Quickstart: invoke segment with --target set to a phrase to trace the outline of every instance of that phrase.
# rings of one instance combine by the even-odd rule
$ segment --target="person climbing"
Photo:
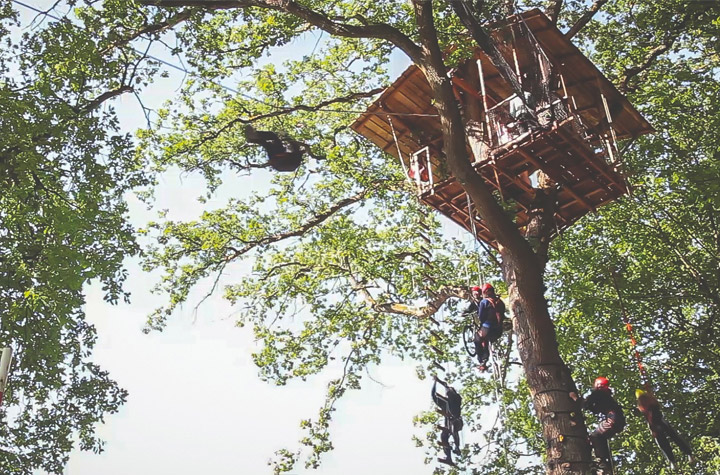
[[[505,312],[505,304],[500,298],[496,296],[493,286],[486,282],[481,288],[482,296],[483,297],[478,306],[477,312],[480,328],[476,333],[474,337],[475,348],[479,364],[477,368],[481,371],[487,370],[487,362],[490,356],[490,343],[497,341],[500,337],[502,333],[502,324]]]
[[[452,434],[455,447],[454,451],[456,455],[460,455],[460,442],[459,433],[464,424],[461,414],[461,410],[462,398],[453,387],[449,385],[435,376],[431,394],[433,400],[440,410],[444,417],[444,425],[441,429],[441,444],[445,454],[445,458],[439,458],[438,461],[451,465],[455,465],[452,459],[451,447],[449,439]],[[446,391],[446,396],[438,395],[436,389],[438,383],[445,387]]]
[[[622,408],[613,397],[608,378],[601,376],[595,379],[593,391],[582,402],[582,408],[602,417],[597,427],[589,436],[595,455],[604,474],[613,474],[609,440],[624,429],[626,421]]]
[[[290,172],[294,171],[301,165],[303,155],[306,149],[305,145],[295,140],[285,137],[281,138],[277,133],[269,131],[259,131],[249,124],[245,128],[245,136],[248,143],[261,145],[265,150],[268,156],[268,165],[280,172]]]
[[[691,463],[695,461],[692,450],[688,444],[683,440],[675,429],[667,423],[662,414],[658,400],[650,390],[646,391],[638,388],[636,392],[638,410],[645,416],[653,437],[670,465],[671,469],[676,470],[676,460],[671,447],[668,438],[672,440],[678,447],[682,453],[686,455]]]

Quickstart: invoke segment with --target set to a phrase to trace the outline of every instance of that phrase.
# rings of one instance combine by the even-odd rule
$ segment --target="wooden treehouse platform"
[[[509,19],[490,31],[508,64],[513,65],[526,93],[526,104],[536,103],[529,112],[483,53],[477,49],[471,58],[453,70],[452,79],[457,99],[462,107],[469,139],[468,150],[475,169],[504,201],[515,203],[517,226],[522,229],[528,222],[528,211],[535,195],[533,174],[539,169],[557,185],[558,200],[555,218],[557,231],[562,230],[586,214],[626,193],[628,189],[621,168],[616,142],[652,132],[652,127],[612,84],[549,20],[540,10],[534,9]],[[405,169],[412,170],[425,160],[429,163],[430,178],[414,173],[420,199],[471,232],[475,229],[477,238],[495,247],[494,238],[471,206],[462,187],[448,172],[445,163],[439,117],[433,105],[430,88],[421,71],[412,65],[353,123],[352,128],[389,154],[402,160]],[[545,77],[543,91],[532,87],[540,76]],[[511,46],[501,43],[509,37],[516,38]]]

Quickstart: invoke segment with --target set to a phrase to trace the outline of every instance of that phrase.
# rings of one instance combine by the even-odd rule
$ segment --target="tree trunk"
[[[502,267],[504,279],[508,285],[510,306],[513,316],[513,323],[518,349],[530,391],[535,412],[543,427],[543,436],[546,443],[546,474],[583,474],[589,472],[591,459],[587,432],[579,403],[570,398],[569,393],[577,391],[569,370],[559,355],[555,328],[548,311],[548,306],[543,294],[544,288],[541,269],[538,265],[513,259],[512,255],[503,254]]]
[[[555,329],[549,314],[543,281],[545,259],[537,255],[531,246],[495,200],[481,176],[472,168],[467,151],[467,139],[463,118],[437,44],[430,13],[422,3],[416,2],[416,11],[424,58],[418,65],[429,82],[440,118],[444,142],[443,149],[449,169],[475,203],[477,209],[499,244],[504,277],[510,290],[509,301],[514,317],[514,325],[519,352],[537,416],[541,422],[547,447],[547,474],[589,474],[591,460],[587,431],[580,410],[579,403],[570,398],[569,393],[576,391],[570,372],[559,355]],[[534,232],[547,233],[546,217],[551,214],[545,209],[551,200],[542,198],[535,201],[541,206],[532,214],[536,222],[527,227]]]

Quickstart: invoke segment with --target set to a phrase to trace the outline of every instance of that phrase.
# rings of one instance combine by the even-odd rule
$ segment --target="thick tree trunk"
[[[586,429],[578,402],[570,398],[569,392],[577,392],[569,370],[559,355],[555,329],[549,314],[547,302],[544,297],[544,289],[541,269],[535,264],[516,260],[510,255],[503,255],[502,267],[504,277],[509,289],[509,299],[518,349],[532,397],[533,406],[542,425],[546,448],[547,474],[581,474],[589,472],[591,459]]]
[[[543,435],[547,445],[546,470],[547,474],[589,474],[591,460],[587,432],[578,403],[570,398],[569,393],[576,391],[570,372],[559,355],[555,329],[549,314],[543,281],[546,243],[541,246],[531,246],[495,200],[481,177],[473,170],[467,151],[465,125],[437,44],[430,9],[420,1],[415,3],[424,60],[418,64],[430,84],[440,118],[447,164],[451,172],[467,192],[499,244],[504,277],[510,289],[509,301],[514,317],[514,325],[519,352],[537,416],[542,423]],[[541,207],[532,215],[535,222],[527,228],[534,234],[548,235],[545,217],[553,215],[543,208],[552,200],[550,195],[541,194],[536,201]],[[543,236],[533,236],[538,244]],[[532,247],[543,251],[538,256]]]

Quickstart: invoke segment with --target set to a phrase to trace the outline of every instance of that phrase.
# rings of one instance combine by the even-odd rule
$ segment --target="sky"
[[[299,447],[301,419],[315,416],[323,401],[327,381],[339,375],[340,367],[305,381],[294,381],[282,388],[260,381],[250,353],[259,348],[249,329],[235,327],[232,307],[219,296],[214,296],[193,311],[207,288],[197,288],[185,306],[170,319],[165,330],[144,335],[141,330],[147,316],[163,299],[148,292],[158,276],[142,272],[136,259],[128,260],[128,289],[132,295],[131,304],[112,306],[104,302],[99,284],[87,286],[86,314],[99,332],[93,358],[130,394],[127,403],[98,428],[98,434],[106,441],[105,452],[98,455],[77,450],[72,452],[65,475],[124,474],[151,474],[158,475],[271,473],[267,463],[275,451],[284,447],[293,450]],[[415,363],[389,358],[369,372],[373,380],[364,377],[363,390],[349,393],[339,402],[332,428],[332,442],[337,449],[325,457],[318,474],[353,473],[432,473],[433,466],[424,464],[424,449],[414,447],[411,436],[422,431],[413,427],[412,420],[417,413],[431,408],[430,383],[415,378]],[[175,219],[196,217],[203,207],[194,197],[202,192],[202,179],[168,172],[161,181],[157,209],[168,208]],[[146,223],[149,213],[129,196],[132,218],[139,225]],[[262,175],[237,179],[262,181]],[[227,279],[238,278],[239,272],[231,272]],[[307,473],[300,464],[295,473]],[[225,190],[221,189],[217,201],[221,201]]]
[[[99,334],[92,360],[105,369],[130,395],[117,414],[108,415],[96,431],[106,444],[102,454],[73,450],[64,475],[144,475],[249,474],[272,473],[267,463],[277,449],[299,449],[300,419],[315,417],[323,402],[327,382],[341,373],[338,366],[305,381],[292,381],[282,388],[260,380],[250,354],[259,348],[249,329],[235,327],[232,307],[219,296],[213,296],[194,310],[207,288],[196,288],[185,306],[176,311],[163,332],[141,333],[148,314],[164,301],[149,291],[159,275],[142,272],[137,257],[126,261],[128,272],[127,288],[131,293],[131,303],[113,306],[104,302],[100,284],[87,284],[85,312]],[[331,428],[334,450],[325,456],[316,474],[349,474],[432,473],[435,464],[424,465],[425,449],[415,447],[412,434],[422,435],[423,429],[413,427],[413,416],[432,407],[429,382],[416,379],[415,362],[386,358],[382,365],[371,368],[361,390],[350,392],[338,402]],[[130,222],[140,228],[157,216],[157,210],[168,209],[170,219],[194,219],[207,207],[222,206],[230,195],[237,197],[237,190],[267,187],[269,172],[261,169],[250,176],[225,176],[225,183],[206,205],[197,200],[205,191],[203,179],[173,170],[161,175],[154,209],[150,210],[129,193]],[[144,104],[153,109],[172,96],[181,84],[182,75],[170,69],[170,76],[155,83],[142,94]],[[114,102],[124,128],[129,131],[146,120],[136,100],[127,95]],[[36,13],[16,4],[23,25],[27,25]],[[399,58],[391,63],[392,77],[399,75],[408,63]],[[52,3],[45,0],[26,0],[27,5],[46,10]],[[296,48],[304,45],[291,44],[279,53],[280,58],[297,54]],[[225,279],[233,282],[244,270],[236,267]],[[309,473],[300,462],[293,473]]]

